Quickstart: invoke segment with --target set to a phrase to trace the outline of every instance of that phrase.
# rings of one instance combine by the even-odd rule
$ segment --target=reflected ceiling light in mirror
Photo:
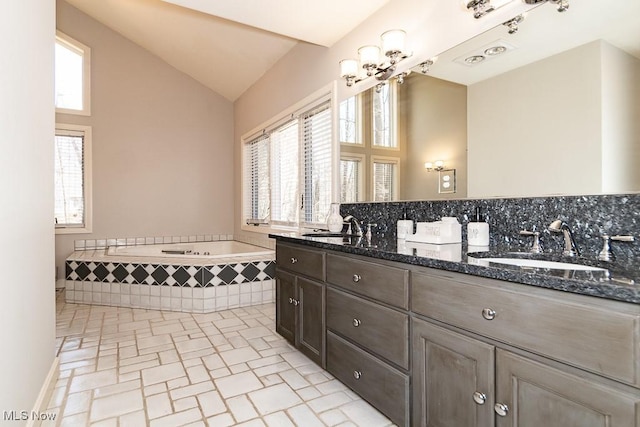
[[[372,76],[381,81],[389,79],[396,70],[396,64],[411,55],[404,51],[406,34],[404,30],[395,29],[384,32],[381,36],[381,48],[376,45],[367,45],[358,49],[358,54],[359,60],[349,59],[345,59],[340,62],[341,77],[345,79],[347,86],[350,86]],[[366,76],[359,76],[360,69],[365,70]]]
[[[475,66],[488,60],[496,58],[516,49],[516,46],[501,39],[499,39],[478,48],[476,48],[454,59],[453,62],[468,66]]]
[[[518,31],[519,27],[519,23],[520,25],[524,20],[524,14],[520,14],[515,17],[503,23],[503,25],[507,27],[508,29],[508,33],[510,34],[514,34]]]
[[[473,13],[474,18],[478,19],[493,11],[494,11],[514,1],[515,0],[464,0],[467,9],[474,12]]]
[[[422,74],[427,74],[430,70],[431,66],[433,66],[436,62],[438,58],[437,56],[427,60],[422,62],[423,63],[418,64],[419,69]]]
[[[542,3],[548,1],[553,4],[555,4],[559,7],[557,8],[558,12],[563,12],[567,11],[569,7],[569,3],[568,0],[522,0],[527,4],[537,4]]]
[[[444,170],[445,164],[446,163],[442,160],[437,160],[433,162],[426,162],[424,165],[425,169],[429,172],[436,171],[440,171]]]

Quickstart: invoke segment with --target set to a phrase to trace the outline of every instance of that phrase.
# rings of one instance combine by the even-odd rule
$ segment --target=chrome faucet
[[[562,232],[564,237],[564,249],[562,253],[563,255],[573,257],[580,256],[579,250],[576,244],[571,230],[569,226],[565,223],[559,219],[557,219],[550,224],[548,228],[549,231],[558,233]]]
[[[349,215],[344,218],[345,223],[346,222],[351,222],[352,226],[352,233],[358,236],[363,236],[363,231],[359,220],[352,215]]]

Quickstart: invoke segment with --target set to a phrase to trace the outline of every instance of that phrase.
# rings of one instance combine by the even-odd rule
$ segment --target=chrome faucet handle
[[[599,261],[610,262],[614,261],[615,257],[611,249],[610,241],[633,242],[635,241],[634,236],[626,235],[622,235],[610,236],[605,234],[601,236],[603,239],[603,248],[599,253],[597,258]]]
[[[540,234],[541,233],[537,231],[533,231],[523,230],[519,232],[519,234],[525,236],[533,236],[533,242],[531,247],[529,251],[531,253],[540,254],[538,253],[543,253],[543,248],[539,238]]]
[[[372,234],[371,227],[377,227],[377,224],[375,223],[368,223],[367,225],[366,238],[369,240],[371,240]]]

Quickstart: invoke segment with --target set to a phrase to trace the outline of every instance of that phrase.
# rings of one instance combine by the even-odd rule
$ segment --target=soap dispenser
[[[407,217],[406,209],[403,214],[403,219],[397,221],[397,238],[402,240],[407,238],[406,237],[413,234],[413,221],[406,218]]]
[[[484,217],[481,213],[481,208],[476,206],[475,214],[475,218],[468,223],[467,230],[468,245],[473,246],[489,246],[489,224],[485,221]]]

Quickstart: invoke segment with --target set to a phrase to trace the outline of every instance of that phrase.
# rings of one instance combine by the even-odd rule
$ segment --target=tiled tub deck
[[[105,249],[75,251],[65,260],[66,302],[202,313],[206,313],[234,308],[274,302],[275,298],[275,254],[259,256],[233,256],[214,259],[192,258],[174,258],[122,257],[107,255]]]

